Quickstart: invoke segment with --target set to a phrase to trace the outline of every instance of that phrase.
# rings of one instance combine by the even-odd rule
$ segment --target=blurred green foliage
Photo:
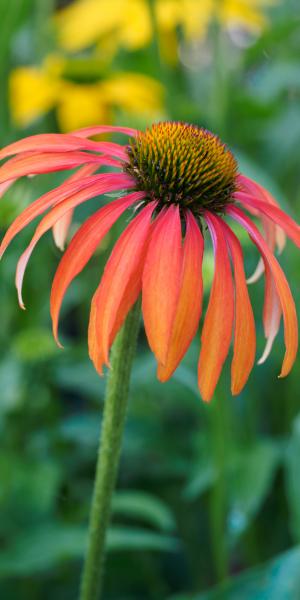
[[[208,407],[199,400],[195,369],[199,347],[197,338],[171,381],[162,385],[156,380],[154,362],[141,331],[132,380],[130,405],[117,491],[114,498],[112,523],[109,535],[105,598],[117,600],[189,600],[238,599],[291,600],[300,597],[300,468],[299,360],[287,380],[277,380],[283,353],[283,340],[279,338],[267,363],[253,371],[245,391],[237,398],[230,398],[228,364],[213,402]],[[90,297],[100,277],[112,243],[122,225],[117,225],[111,238],[72,287],[64,304],[61,328],[66,350],[57,349],[51,337],[49,313],[49,286],[60,256],[50,236],[44,239],[32,259],[25,283],[26,313],[19,310],[13,283],[13,268],[32,231],[20,235],[1,264],[0,401],[0,597],[6,600],[53,600],[72,600],[77,594],[79,573],[85,542],[105,383],[98,378],[87,358],[86,337]],[[165,86],[165,117],[195,122],[216,131],[236,152],[245,172],[270,188],[293,216],[300,215],[300,23],[298,1],[287,0],[270,10],[269,27],[256,37],[241,31],[225,31],[213,25],[199,46],[182,41],[176,65],[157,59],[158,48],[155,40],[147,47],[130,52],[120,48],[109,64],[111,74],[121,67],[153,76]],[[47,24],[54,7],[51,0],[0,0],[1,35],[0,40],[0,119],[1,145],[28,133],[53,130],[57,123],[51,112],[25,130],[17,130],[11,121],[7,91],[8,77],[24,48],[26,56],[37,57],[47,52]],[[3,231],[25,204],[56,183],[53,175],[20,182],[1,200],[0,221]],[[289,242],[281,260],[296,296],[299,288],[299,255]],[[250,287],[257,324],[259,352],[264,347],[261,322],[263,283]],[[246,267],[250,274],[258,256],[245,239]],[[144,117],[116,113],[124,124],[142,124]],[[212,262],[209,256],[205,265],[206,281],[211,277]],[[75,217],[80,221],[87,213],[87,207]]]

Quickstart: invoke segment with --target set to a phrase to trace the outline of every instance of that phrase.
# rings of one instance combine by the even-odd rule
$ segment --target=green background
[[[141,330],[138,354],[134,365],[130,402],[117,491],[114,498],[112,526],[109,532],[105,598],[116,600],[292,599],[300,598],[300,439],[299,358],[287,380],[277,380],[284,351],[282,331],[266,364],[254,368],[244,392],[233,399],[230,394],[229,365],[225,369],[211,405],[204,405],[198,394],[196,372],[199,335],[172,379],[163,385],[156,380],[154,360]],[[42,240],[32,259],[23,288],[27,311],[19,310],[13,281],[16,261],[33,231],[33,226],[16,238],[0,266],[1,319],[0,336],[0,597],[6,600],[27,599],[70,600],[76,597],[85,540],[102,409],[104,381],[99,379],[88,359],[86,335],[90,301],[113,242],[123,223],[114,228],[107,247],[101,249],[71,288],[64,303],[61,329],[66,349],[61,352],[52,340],[49,313],[50,282],[61,255],[49,234]],[[300,215],[300,24],[298,0],[283,2],[269,12],[270,27],[242,49],[236,46],[225,32],[212,25],[206,41],[212,58],[208,65],[200,60],[191,69],[179,61],[174,67],[158,59],[156,40],[147,48],[131,53],[119,50],[109,68],[112,74],[121,68],[155,76],[165,87],[165,118],[199,123],[219,134],[236,153],[242,170],[269,188],[294,218]],[[53,3],[39,0],[0,0],[0,131],[1,145],[28,134],[55,130],[55,116],[51,113],[28,129],[19,131],[11,122],[7,94],[7,79],[11,69],[22,62],[21,54],[36,62],[53,44],[48,32]],[[53,175],[20,182],[0,202],[0,226],[2,234],[23,206],[62,179]],[[289,241],[280,261],[288,277],[297,302],[300,258],[297,250]],[[250,289],[256,319],[259,352],[264,346],[262,326],[263,280]],[[247,274],[255,267],[258,253],[244,237]],[[208,255],[205,265],[207,300],[212,270],[212,256]],[[115,123],[136,125],[134,117],[115,114]],[[91,210],[92,202],[75,216],[78,222]]]

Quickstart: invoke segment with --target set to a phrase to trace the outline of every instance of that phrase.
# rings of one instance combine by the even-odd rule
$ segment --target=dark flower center
[[[149,200],[157,199],[161,204],[178,203],[182,208],[190,207],[196,215],[207,209],[217,212],[221,211],[230,200],[236,187],[237,163],[232,153],[218,137],[207,130],[196,126],[179,122],[162,122],[152,126],[132,140],[128,149],[129,160],[124,170],[136,179],[137,189],[145,191]]]

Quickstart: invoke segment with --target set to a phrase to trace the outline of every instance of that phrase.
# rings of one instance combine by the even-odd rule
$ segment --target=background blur
[[[161,119],[183,120],[202,125],[219,134],[236,153],[243,171],[268,187],[292,216],[300,218],[300,21],[298,0],[74,0],[0,0],[0,146],[23,136],[40,132],[65,131],[91,124],[112,123],[141,127]],[[199,346],[198,338],[171,381],[163,385],[156,381],[154,362],[141,331],[133,375],[129,413],[108,548],[106,598],[116,600],[292,599],[300,597],[300,444],[299,359],[288,379],[277,380],[284,349],[281,334],[267,363],[253,371],[244,393],[231,399],[228,364],[211,405],[203,405],[198,394],[195,368]],[[32,258],[25,284],[26,313],[18,308],[13,279],[16,260],[32,234],[33,227],[17,238],[1,264],[0,431],[0,597],[6,600],[72,600],[76,598],[91,495],[104,386],[88,361],[86,335],[90,298],[97,285],[117,230],[108,238],[83,274],[74,282],[65,302],[61,328],[66,350],[60,351],[52,341],[49,313],[50,282],[61,255],[48,234]],[[26,204],[62,179],[63,175],[51,175],[20,182],[5,194],[0,206],[1,233]],[[299,254],[289,242],[281,260],[296,296],[299,289]],[[250,288],[258,327],[258,354],[264,346],[262,324],[263,280]],[[257,262],[256,250],[245,240],[246,268],[250,275]],[[208,290],[212,273],[212,257],[208,255],[204,264]],[[75,215],[78,224],[91,209],[90,205]]]

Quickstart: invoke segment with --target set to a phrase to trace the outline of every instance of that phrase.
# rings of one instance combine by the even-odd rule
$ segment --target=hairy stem
[[[111,368],[108,379],[105,399],[103,419],[93,495],[91,508],[87,551],[83,571],[81,586],[80,600],[96,600],[100,597],[103,577],[106,536],[110,518],[112,496],[115,486],[117,475],[123,433],[125,421],[130,377],[139,325],[140,305],[138,301],[129,314],[125,323],[118,335],[112,349],[111,360]]]

